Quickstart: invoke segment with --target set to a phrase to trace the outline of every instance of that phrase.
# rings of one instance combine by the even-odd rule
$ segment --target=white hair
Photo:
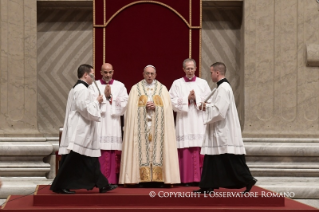
[[[155,66],[151,65],[147,65],[146,67],[145,65],[144,72],[146,68],[150,67],[154,69],[156,73],[156,69]]]

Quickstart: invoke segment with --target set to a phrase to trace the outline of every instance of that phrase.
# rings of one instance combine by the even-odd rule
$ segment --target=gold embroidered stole
[[[138,133],[138,156],[139,160],[140,180],[142,182],[149,182],[153,181],[158,182],[164,182],[163,175],[163,150],[164,128],[164,113],[163,102],[161,96],[162,89],[163,85],[157,81],[155,82],[154,89],[152,96],[153,101],[155,106],[155,110],[151,117],[152,120],[150,129],[148,129],[147,120],[147,115],[146,104],[148,100],[148,94],[145,89],[144,79],[137,84],[138,96],[139,94],[138,107],[137,125]]]

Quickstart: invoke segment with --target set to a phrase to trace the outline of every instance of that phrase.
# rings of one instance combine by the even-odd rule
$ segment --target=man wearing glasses
[[[144,79],[133,86],[130,92],[127,110],[125,115],[124,134],[122,151],[122,155],[119,184],[137,184],[142,183],[157,182],[159,185],[180,183],[180,179],[178,161],[174,123],[171,101],[167,88],[156,79],[156,68],[152,65],[148,65],[144,68],[143,75]]]

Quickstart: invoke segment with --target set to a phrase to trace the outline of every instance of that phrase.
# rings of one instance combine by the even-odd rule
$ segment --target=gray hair
[[[220,72],[221,75],[225,76],[226,72],[226,65],[224,63],[220,62],[216,62],[209,67],[212,67]]]
[[[187,67],[186,66],[186,63],[189,62],[193,62],[195,67],[196,67],[196,61],[195,60],[191,58],[188,58],[184,60],[183,63],[183,68]]]
[[[144,67],[144,72],[146,68],[150,67],[154,69],[156,74],[156,70],[155,66],[151,65],[148,65]]]

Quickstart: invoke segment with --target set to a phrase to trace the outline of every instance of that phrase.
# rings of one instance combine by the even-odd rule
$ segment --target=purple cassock
[[[173,109],[176,113],[176,138],[178,151],[181,183],[187,183],[200,182],[204,156],[200,154],[203,140],[205,133],[205,127],[203,120],[203,111],[199,110],[198,106],[205,101],[206,97],[210,94],[211,90],[206,80],[205,80],[195,76],[191,78],[183,77],[174,81],[169,91],[172,103]],[[195,100],[189,100],[188,98],[191,91],[195,92]]]

